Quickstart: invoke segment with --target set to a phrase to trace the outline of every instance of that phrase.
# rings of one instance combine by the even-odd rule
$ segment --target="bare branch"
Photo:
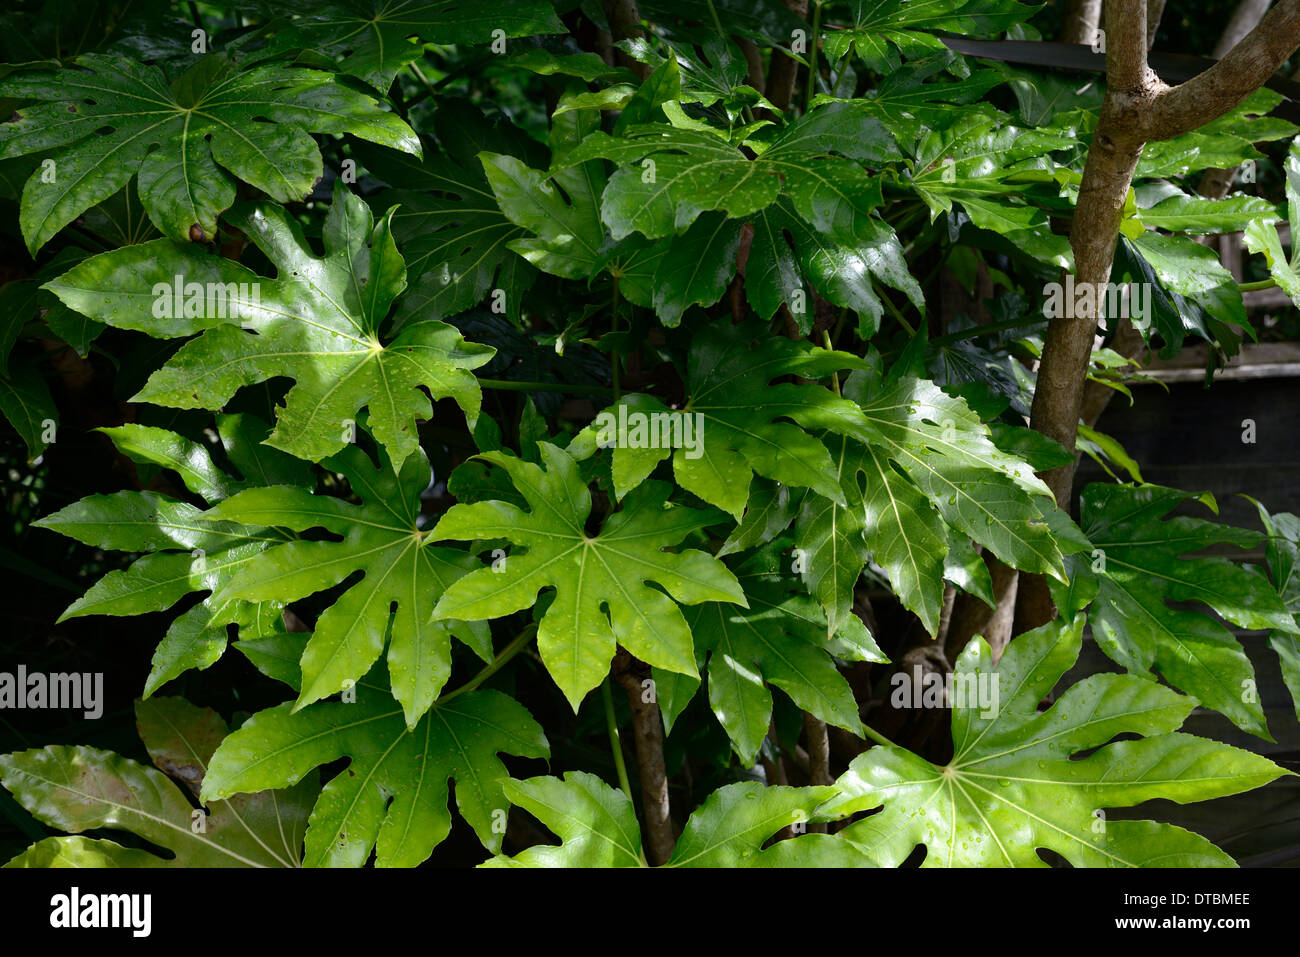
[[[1146,141],[1164,140],[1201,127],[1232,109],[1269,79],[1300,44],[1300,0],[1284,0],[1265,16],[1258,26],[1208,70],[1177,86],[1160,91],[1151,110],[1142,123],[1141,132]]]
[[[1065,16],[1061,37],[1061,42],[1075,44],[1089,44],[1093,42],[1097,29],[1101,22],[1102,0],[1071,0]]]
[[[642,795],[647,856],[650,864],[656,866],[666,863],[671,856],[675,842],[670,807],[663,743],[663,726],[661,712],[653,693],[648,694],[642,684],[649,676],[649,667],[620,648],[613,667],[613,677],[624,688],[632,714],[638,769]]]
[[[604,0],[603,7],[609,24],[612,37],[615,42],[623,40],[644,38],[645,34],[640,25],[641,17],[635,0]],[[650,75],[650,67],[634,59],[621,49],[616,48],[615,55],[618,64],[630,70],[643,80]]]

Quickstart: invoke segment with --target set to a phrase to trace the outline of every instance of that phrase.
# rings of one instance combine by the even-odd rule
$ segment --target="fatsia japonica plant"
[[[40,624],[47,634],[145,637],[153,659],[119,653],[152,769],[106,749],[58,744],[0,756],[0,782],[34,820],[13,866],[830,866],[1233,866],[1226,850],[1163,817],[1170,807],[1259,789],[1289,772],[1247,744],[1274,739],[1239,633],[1263,631],[1300,717],[1300,522],[1261,503],[1257,529],[1219,522],[1213,495],[1143,482],[1140,465],[1096,421],[1112,393],[1132,399],[1147,352],[1204,351],[1207,377],[1262,331],[1242,292],[1276,287],[1300,303],[1294,232],[1300,225],[1300,130],[1270,78],[1300,44],[1300,2],[1284,0],[1227,56],[1173,85],[1152,86],[1145,5],[1107,3],[1104,52],[1072,35],[1056,70],[1026,51],[1058,34],[1057,13],[1015,0],[661,0],[444,2],[413,0],[121,5],[81,4],[75,41],[64,8],[22,4],[5,15],[0,170],[13,262],[4,284],[0,390],[21,540],[74,568],[76,596]],[[1232,274],[1204,239],[1242,233],[1254,282]],[[1222,741],[1180,730],[1193,711],[1221,716]],[[1074,488],[1075,463],[1085,451],[1111,478]]]

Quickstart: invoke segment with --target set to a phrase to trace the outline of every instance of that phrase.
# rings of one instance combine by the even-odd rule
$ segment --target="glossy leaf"
[[[492,656],[488,627],[456,621],[428,621],[435,604],[451,583],[477,565],[465,551],[435,546],[422,526],[420,495],[430,483],[430,468],[422,450],[409,457],[397,474],[384,458],[378,468],[354,445],[327,461],[326,466],[346,477],[360,504],[285,485],[246,490],[222,502],[203,516],[204,520],[289,528],[301,532],[320,527],[340,537],[339,541],[297,540],[264,550],[223,583],[216,600],[293,601],[338,585],[359,571],[364,575],[319,614],[314,633],[301,656],[302,689],[295,710],[350,686],[369,671],[386,646],[393,690],[411,728],[436,698],[450,675],[452,635],[471,647],[486,660]]]
[[[1232,859],[1206,839],[1181,828],[1148,820],[1107,820],[1106,809],[1132,807],[1154,798],[1186,803],[1238,793],[1273,780],[1285,772],[1266,758],[1176,730],[1198,702],[1134,675],[1095,674],[1071,686],[1043,712],[1038,705],[1074,663],[1081,647],[1082,618],[1071,624],[1058,621],[1014,638],[994,669],[988,645],[980,638],[968,645],[957,663],[956,686],[968,689],[952,710],[953,759],[941,768],[898,746],[876,747],[855,759],[834,786],[838,794],[819,811],[829,817],[882,808],[836,834],[886,866],[897,866],[920,844],[928,848],[922,867],[1048,866],[1038,850],[1052,850],[1077,867],[1232,867]]]
[[[579,476],[578,464],[570,454],[546,442],[538,442],[541,466],[493,451],[479,458],[504,470],[528,505],[528,511],[501,500],[453,505],[430,534],[433,539],[503,539],[527,551],[498,557],[504,564],[478,569],[449,587],[433,609],[433,618],[495,619],[535,604],[542,588],[555,588],[555,598],[539,619],[538,650],[545,665],[575,711],[584,696],[605,677],[618,644],[657,668],[693,676],[696,670],[691,633],[678,605],[714,601],[745,603],[733,573],[714,557],[693,547],[667,552],[693,532],[719,522],[718,514],[671,504],[667,500],[672,487],[660,482],[645,483],[624,499],[622,509],[606,518],[598,534],[587,534],[586,523],[592,507],[591,495]],[[652,582],[668,593],[649,587]]]
[[[238,68],[216,53],[203,58],[170,86],[159,68],[116,55],[87,54],[64,69],[39,68],[12,73],[0,83],[0,95],[39,102],[19,111],[17,121],[0,125],[0,159],[35,153],[51,156],[55,176],[48,183],[38,168],[24,188],[20,219],[29,250],[34,254],[57,232],[90,207],[114,195],[135,176],[143,206],[161,233],[179,242],[207,242],[216,236],[217,217],[235,201],[237,181],[247,182],[281,203],[301,200],[322,176],[322,158],[309,133],[347,133],[393,148],[419,154],[420,146],[413,131],[376,101],[340,83],[330,73],[281,65]]]
[[[197,707],[177,697],[136,702],[137,727],[157,770],[110,752],[86,747],[53,746],[0,756],[0,781],[31,814],[44,823],[72,833],[102,829],[128,831],[171,855],[165,858],[151,851],[124,847],[112,840],[54,836],[38,842],[9,862],[6,867],[299,867],[309,808],[317,787],[310,777],[292,789],[237,796],[212,803],[198,812],[179,785],[189,788],[197,796],[215,748],[228,732],[224,721],[213,711]],[[200,813],[204,818],[201,829],[193,823]]]
[[[370,428],[398,464],[417,448],[416,421],[432,415],[431,398],[454,397],[472,425],[478,413],[482,393],[470,371],[491,358],[491,348],[466,342],[454,328],[437,321],[412,322],[388,342],[380,334],[391,305],[405,287],[405,267],[392,238],[388,216],[375,225],[368,207],[338,181],[324,229],[324,256],[315,255],[297,222],[281,207],[271,204],[244,205],[227,217],[257,244],[279,271],[276,280],[264,279],[240,264],[161,240],[108,252],[87,260],[47,286],[72,308],[112,325],[164,338],[203,334],[183,345],[134,398],[176,408],[219,408],[241,387],[285,375],[295,379],[268,443],[298,457],[318,461],[349,443],[360,408],[367,408]],[[159,302],[184,315],[161,316]]]

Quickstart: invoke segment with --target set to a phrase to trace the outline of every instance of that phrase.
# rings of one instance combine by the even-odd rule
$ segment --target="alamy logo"
[[[151,895],[147,893],[121,894],[81,894],[78,887],[73,886],[68,894],[56,894],[51,899],[50,925],[54,928],[131,928],[134,937],[149,937],[151,930]]]
[[[151,288],[154,299],[152,313],[155,318],[207,318],[232,319],[260,306],[260,283],[185,282],[183,276],[177,275],[172,283],[158,282]]]
[[[1151,283],[1129,283],[1125,284],[1076,282],[1073,275],[1067,273],[1064,284],[1054,282],[1044,285],[1043,315],[1048,318],[1065,318],[1098,317],[1149,320],[1152,300]]]
[[[25,665],[19,665],[15,673],[0,672],[0,710],[13,709],[58,709],[82,710],[86,719],[97,719],[103,715],[103,673],[54,673],[28,672]]]
[[[703,455],[703,414],[674,411],[649,413],[629,410],[626,405],[619,405],[617,417],[613,412],[602,412],[596,417],[597,441],[600,448],[653,449],[683,449],[687,459],[697,459]]]
[[[1000,698],[999,691],[1000,676],[997,672],[972,674],[967,672],[957,675],[950,672],[942,676],[934,671],[924,672],[919,665],[908,671],[896,672],[891,679],[891,706],[900,710],[911,708],[928,709],[947,707],[958,709],[979,709],[981,717],[987,719],[995,716],[998,712]]]

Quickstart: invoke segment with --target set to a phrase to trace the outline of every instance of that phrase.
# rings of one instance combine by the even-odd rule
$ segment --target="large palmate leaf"
[[[901,65],[900,53],[912,58],[947,49],[931,31],[949,31],[966,36],[999,33],[1031,16],[1036,8],[1011,0],[850,0],[852,24],[849,28],[829,32],[822,40],[828,58],[839,59],[853,51],[876,73],[887,74]]]
[[[834,785],[839,794],[818,812],[843,815],[883,808],[837,833],[884,866],[898,866],[919,844],[928,847],[923,866],[1047,866],[1038,850],[1052,850],[1077,867],[1187,867],[1232,866],[1233,860],[1203,837],[1177,827],[1148,820],[1106,820],[1106,809],[1131,807],[1154,798],[1186,803],[1238,793],[1267,783],[1285,772],[1262,756],[1176,731],[1198,702],[1134,675],[1095,674],[1070,687],[1044,712],[1037,707],[1079,656],[1083,623],[1080,617],[1070,624],[1060,620],[1014,638],[994,669],[988,645],[980,637],[967,646],[957,664],[952,725],[954,758],[941,768],[898,746],[876,747],[857,758]],[[1141,737],[1114,742],[1118,735]]]
[[[596,131],[558,160],[558,169],[601,158],[620,164],[602,194],[601,217],[616,240],[636,231],[652,239],[680,232],[703,211],[721,210],[733,218],[747,217],[769,206],[784,192],[798,213],[815,229],[828,232],[846,243],[873,237],[871,211],[881,202],[880,182],[861,166],[862,162],[874,165],[903,158],[882,122],[850,103],[834,103],[803,116],[781,131],[755,160],[715,133],[656,124],[632,126],[619,138]]]
[[[717,513],[668,504],[670,484],[648,481],[623,500],[623,509],[606,518],[599,533],[589,536],[585,526],[592,507],[591,494],[579,476],[578,462],[567,452],[546,442],[538,442],[541,466],[492,451],[478,457],[504,470],[530,510],[499,500],[453,505],[430,534],[435,539],[485,540],[503,539],[527,550],[504,558],[504,564],[478,569],[450,586],[434,608],[433,618],[494,619],[534,605],[542,588],[555,588],[555,599],[542,615],[538,630],[538,647],[542,660],[575,711],[584,696],[607,674],[618,644],[657,668],[688,675],[697,673],[691,633],[677,603],[694,604],[706,601],[745,602],[736,578],[719,560],[695,548],[667,552],[692,533],[721,521]]]
[[[546,33],[561,33],[565,31],[551,4],[542,0],[496,0],[489,4],[457,0],[279,0],[265,7],[274,15],[294,14],[293,27],[313,49],[341,58],[340,71],[362,78],[379,90],[387,90],[398,70],[423,55],[423,43],[480,45],[485,47],[499,37],[522,37]]]
[[[138,730],[153,762],[165,774],[119,755],[94,748],[57,746],[0,756],[0,781],[39,821],[75,834],[102,828],[127,831],[172,854],[167,859],[147,850],[125,847],[111,840],[76,836],[44,838],[10,861],[6,867],[299,867],[308,812],[317,790],[313,775],[291,789],[236,796],[227,801],[212,801],[204,811],[196,811],[177,783],[183,784],[197,797],[213,752],[229,730],[219,715],[178,698],[157,698],[135,704]]]
[[[767,787],[753,781],[719,787],[690,817],[666,867],[815,867],[873,866],[871,860],[852,845],[823,834],[803,833],[763,848],[767,841],[785,827],[806,825],[820,804],[835,793],[831,787]],[[484,867],[647,867],[633,801],[592,774],[574,770],[561,778],[545,777],[506,781],[505,794],[510,802],[534,815],[561,839],[561,845],[536,845],[512,856],[498,856],[485,863]]]
[[[183,242],[211,240],[216,234],[217,217],[235,201],[237,180],[247,182],[281,203],[301,200],[322,176],[322,158],[310,133],[345,133],[418,155],[420,142],[412,130],[372,99],[339,83],[331,73],[269,64],[242,71],[217,54],[206,56],[169,86],[160,69],[119,56],[95,54],[77,58],[75,68],[22,70],[0,81],[0,95],[41,102],[19,111],[15,122],[0,124],[0,160],[31,153],[47,154],[53,162],[53,177],[44,166],[32,174],[23,192],[19,223],[32,253],[88,208],[112,196],[136,176],[140,199],[151,220],[165,236]]]
[[[1219,711],[1244,730],[1269,738],[1250,661],[1229,629],[1205,611],[1171,604],[1189,602],[1208,607],[1229,622],[1246,629],[1274,629],[1291,634],[1300,634],[1282,599],[1259,568],[1222,557],[1195,554],[1212,546],[1228,544],[1247,549],[1261,543],[1261,533],[1185,516],[1167,517],[1178,506],[1196,499],[1218,512],[1213,498],[1154,485],[1130,486],[1095,483],[1085,487],[1081,500],[1081,525],[1095,550],[1071,558],[1071,586],[1074,608],[1094,594],[1088,617],[1099,645],[1113,660],[1139,675],[1155,667],[1170,684],[1194,695],[1206,706]]]
[[[275,595],[257,604],[214,594],[265,548],[285,542],[287,536],[273,529],[230,522],[205,522],[201,508],[159,493],[127,491],[88,497],[34,523],[98,548],[146,553],[125,569],[110,571],[65,611],[59,620],[87,615],[128,616],[166,610],[194,591],[210,594],[175,618],[157,649],[144,691],[146,697],[187,670],[207,668],[220,658],[227,646],[227,624],[237,624],[244,638],[280,631],[283,602]],[[269,427],[249,415],[218,416],[218,429],[228,457],[246,478],[239,480],[219,470],[203,446],[163,429],[132,424],[104,430],[122,452],[136,461],[174,470],[191,492],[212,503],[260,482],[305,486],[312,482],[309,467],[262,444]]]
[[[769,335],[761,322],[735,326],[710,326],[693,337],[686,377],[688,401],[680,414],[694,417],[697,448],[646,447],[619,440],[613,451],[615,490],[620,497],[639,484],[665,458],[672,456],[677,484],[739,518],[744,513],[754,473],[790,486],[813,488],[836,501],[843,502],[833,463],[824,445],[805,429],[846,433],[865,424],[857,407],[819,384],[770,383],[787,374],[815,379],[843,369],[864,368],[863,361],[849,354],[813,347],[809,343]],[[627,396],[608,411],[620,417],[620,404],[644,416],[666,415],[672,411],[652,396]]]
[[[746,766],[752,765],[772,721],[772,695],[767,684],[781,689],[803,710],[859,736],[863,733],[852,691],[831,656],[825,617],[815,600],[798,588],[798,578],[789,572],[789,558],[781,553],[787,542],[779,540],[736,564],[735,571],[749,605],[745,608],[710,601],[685,611],[700,660],[708,656],[709,703],[731,740],[734,751]],[[858,660],[887,661],[858,618],[852,617],[843,629],[861,650]]]
[[[885,570],[896,593],[932,635],[937,630],[945,577],[951,577],[947,562],[954,536],[976,541],[1013,567],[1063,578],[1064,555],[1085,545],[1064,514],[1059,514],[1027,462],[998,448],[988,430],[962,399],[946,394],[930,381],[905,377],[889,384],[866,372],[854,372],[843,385],[843,396],[855,401],[867,424],[846,435],[827,434],[824,441],[833,459],[840,495],[833,500],[816,488],[805,497],[796,524],[796,544],[806,556],[803,578],[811,593],[825,606],[832,630],[847,619],[854,586],[869,556]]]
[[[428,620],[436,602],[450,583],[477,565],[466,551],[435,546],[422,528],[420,495],[430,484],[431,472],[423,451],[417,449],[396,474],[385,458],[377,469],[360,449],[352,445],[327,461],[326,466],[346,477],[360,505],[287,485],[250,489],[229,498],[202,516],[207,521],[286,527],[300,532],[319,527],[341,536],[341,541],[292,541],[257,554],[223,584],[215,600],[292,601],[335,586],[359,571],[364,574],[319,616],[313,636],[301,656],[302,686],[296,709],[346,688],[369,671],[387,644],[393,694],[403,707],[408,725],[412,727],[438,695],[450,675],[453,634],[486,660],[491,657],[491,639],[486,624]]]
[[[349,765],[326,784],[313,810],[306,836],[305,866],[363,866],[374,850],[378,867],[412,867],[424,862],[452,828],[448,781],[454,779],[456,806],[489,852],[500,851],[502,834],[493,824],[509,807],[501,788],[509,777],[498,753],[538,758],[550,755],[543,731],[523,707],[503,693],[482,689],[435,702],[413,728],[408,728],[401,707],[396,704],[378,666],[376,681],[364,680],[355,687],[355,701],[318,703],[298,712],[288,703],[257,713],[221,743],[204,781],[203,801],[293,784],[320,766],[347,757]]]
[[[432,415],[431,398],[454,397],[473,426],[482,396],[471,370],[490,360],[492,348],[466,342],[454,328],[438,321],[409,322],[392,341],[383,342],[380,332],[392,304],[405,288],[405,266],[393,240],[388,216],[375,225],[369,207],[338,181],[324,228],[324,256],[315,255],[297,222],[280,206],[267,203],[241,205],[227,217],[256,243],[279,271],[276,280],[264,279],[238,263],[162,239],[94,256],[47,285],[69,307],[107,323],[165,339],[203,333],[183,346],[152,376],[135,399],[178,408],[220,408],[241,387],[285,375],[295,379],[268,443],[301,458],[318,461],[349,443],[360,408],[368,409],[368,426],[398,464],[417,448],[416,420]],[[173,290],[183,283],[186,288],[179,297]]]

